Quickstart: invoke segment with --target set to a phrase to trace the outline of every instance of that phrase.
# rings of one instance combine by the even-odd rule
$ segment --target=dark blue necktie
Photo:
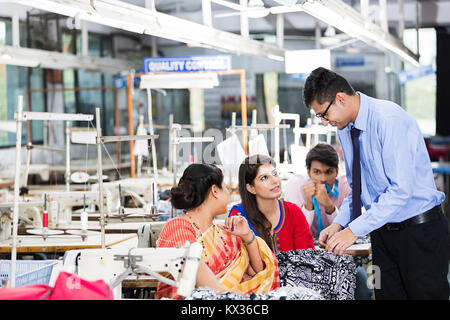
[[[352,221],[361,215],[361,178],[360,155],[360,151],[359,138],[360,130],[352,126],[350,131],[352,140],[353,150],[352,176],[352,205],[353,209],[352,216]]]

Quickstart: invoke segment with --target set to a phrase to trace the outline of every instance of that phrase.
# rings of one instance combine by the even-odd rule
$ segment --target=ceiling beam
[[[0,63],[23,66],[44,68],[51,69],[84,69],[89,70],[115,73],[123,71],[127,71],[140,68],[142,63],[141,61],[137,62],[130,61],[111,58],[102,58],[85,56],[81,56],[53,51],[27,48],[12,46],[0,46]]]

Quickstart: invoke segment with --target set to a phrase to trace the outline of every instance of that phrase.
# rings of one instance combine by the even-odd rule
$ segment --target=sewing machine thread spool
[[[44,194],[44,202],[43,219],[43,227],[44,229],[48,229],[48,212],[46,206],[46,194]]]
[[[155,207],[157,200],[157,190],[155,181],[152,181],[152,203]]]
[[[81,229],[84,231],[88,229],[88,214],[86,210],[85,209],[86,195],[84,195],[84,202],[83,211],[81,213],[80,217],[81,225]]]

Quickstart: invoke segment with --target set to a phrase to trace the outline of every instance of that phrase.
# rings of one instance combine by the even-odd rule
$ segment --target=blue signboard
[[[398,78],[399,84],[403,85],[404,84],[409,81],[417,79],[432,74],[436,73],[435,72],[432,65],[427,65],[429,66],[424,66],[417,68],[402,71],[398,73]]]
[[[337,57],[335,61],[336,67],[351,67],[364,66],[365,62],[364,57],[362,56],[350,56],[348,57]]]
[[[114,77],[114,85],[117,89],[121,89],[122,88],[127,87],[128,76],[116,76],[118,77]],[[140,80],[140,77],[135,77],[134,80],[134,85],[139,84]],[[140,69],[139,69],[134,72],[137,74],[144,73],[144,70]]]
[[[201,56],[179,57],[165,57],[149,58],[147,57],[143,59],[145,73],[154,72],[187,72],[210,71],[226,71],[231,70],[231,55],[214,55],[212,56]]]

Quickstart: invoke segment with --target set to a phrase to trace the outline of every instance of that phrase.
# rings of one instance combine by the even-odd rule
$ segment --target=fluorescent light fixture
[[[244,37],[233,33],[215,29],[209,26],[155,11],[150,9],[116,0],[97,0],[93,1],[69,0],[11,0],[11,2],[72,17],[77,16],[78,19],[90,21],[94,23],[101,24],[138,33],[151,35],[184,43],[198,44],[201,38],[201,44],[222,51],[261,56],[284,56],[284,50],[277,47]],[[210,0],[216,3],[220,2],[229,6],[233,5],[230,1]],[[238,8],[243,8],[239,5],[234,4]]]
[[[319,67],[323,67],[331,70],[331,55],[330,50],[326,49],[315,49],[313,50],[298,50],[286,51],[285,56],[285,72],[289,74],[296,73],[309,73],[315,69]]]
[[[266,56],[270,59],[278,61],[282,61],[281,62],[285,60],[285,57],[278,56],[269,54]]]
[[[363,18],[361,14],[340,0],[329,0],[325,1],[317,0],[305,0],[302,5],[304,11],[314,17],[368,44],[376,47],[384,51],[388,50],[394,53],[404,60],[416,66],[419,66],[418,58],[409,50],[396,38],[391,35],[387,32],[383,31],[381,27]]]
[[[198,88],[212,88],[220,84],[219,82],[217,73],[208,72],[192,73],[181,73],[154,74],[150,74],[141,76],[140,89],[152,89],[156,88],[163,89],[175,89]]]

